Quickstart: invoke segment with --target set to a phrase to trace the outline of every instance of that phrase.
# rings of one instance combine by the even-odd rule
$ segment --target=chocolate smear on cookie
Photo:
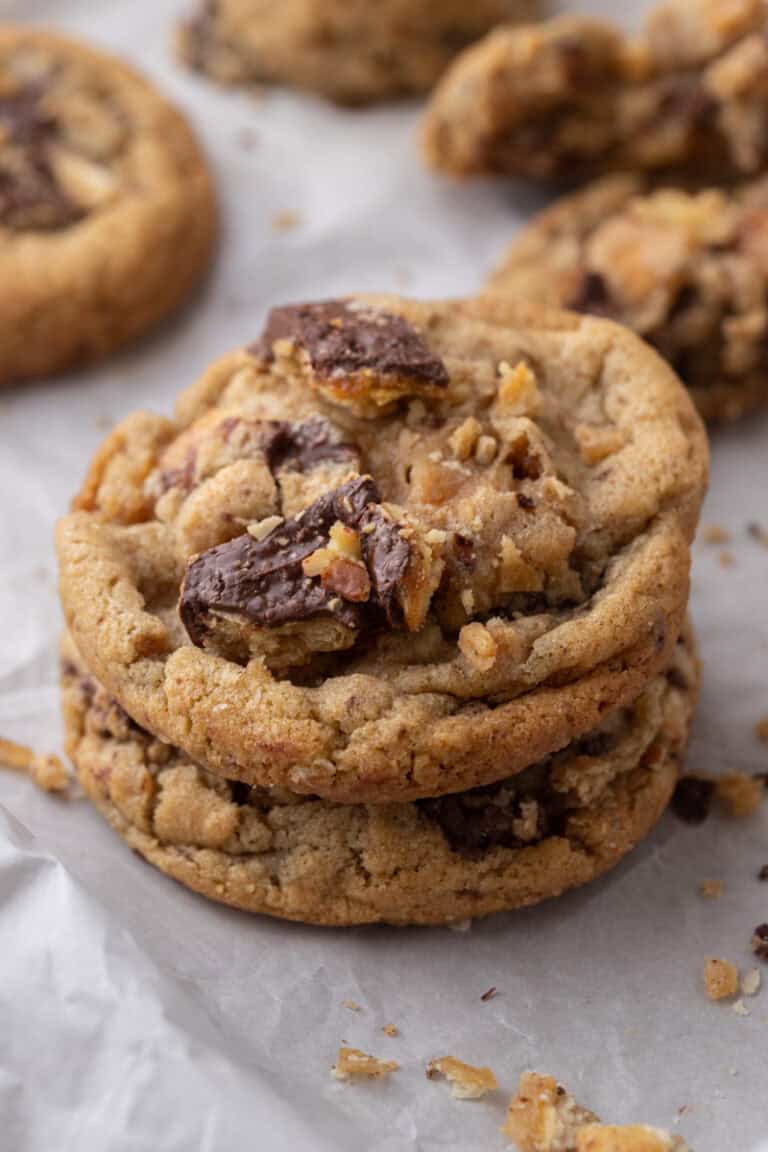
[[[42,108],[41,101],[45,91],[43,85],[27,85],[16,91],[0,96],[0,223],[14,229],[51,229],[65,226],[82,218],[83,211],[69,199],[58,184],[50,163],[50,147],[55,142],[58,130],[56,120]]]
[[[389,521],[380,507],[378,490],[371,477],[355,477],[330,493],[325,494],[296,516],[282,522],[261,541],[247,533],[201,554],[189,563],[182,588],[179,608],[181,619],[193,643],[202,647],[216,614],[237,615],[259,626],[269,628],[326,614],[355,632],[379,614],[396,626],[402,618],[395,594],[410,562],[410,547],[395,523]],[[360,560],[333,553],[329,545],[332,528],[339,524],[359,537]],[[317,555],[325,557],[314,573],[309,559]]]

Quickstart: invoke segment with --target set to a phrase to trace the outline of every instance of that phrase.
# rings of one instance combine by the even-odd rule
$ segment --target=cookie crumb
[[[396,1025],[389,1023],[391,1024],[385,1024],[382,1028],[382,1032],[386,1035],[390,1037],[397,1037],[399,1034],[399,1030]]]
[[[480,997],[481,1001],[486,1002],[490,1000],[496,996],[497,990],[495,986],[492,986],[485,992]]]
[[[716,522],[714,522],[704,526],[701,533],[703,541],[708,544],[716,545],[730,542],[731,538],[730,534],[724,526]]]
[[[506,1121],[501,1131],[508,1136],[521,1152],[558,1152],[562,1149],[574,1149],[577,1128],[598,1120],[596,1116],[576,1103],[563,1086],[558,1084],[554,1078],[534,1072],[526,1072],[521,1076],[516,1095],[510,1100],[507,1111]]]
[[[748,524],[747,529],[748,535],[761,544],[766,547],[768,547],[768,531],[763,526],[756,522],[752,522]]]
[[[728,568],[735,566],[735,555],[729,550],[724,549],[719,553],[718,560],[721,567]]]
[[[60,758],[52,753],[37,754],[29,747],[0,737],[0,766],[12,771],[24,773],[41,789],[48,792],[61,792],[68,788],[71,778],[69,772]]]
[[[361,1011],[361,1006],[356,1002],[347,998],[346,1000],[342,1001],[342,1007],[351,1011],[358,1013]]]
[[[499,405],[508,413],[516,415],[534,415],[538,410],[542,401],[535,375],[528,364],[521,360],[513,368],[508,362],[501,362],[498,368],[500,381],[497,392]]]
[[[736,995],[739,989],[739,975],[737,967],[727,960],[716,958],[710,958],[705,962],[704,971],[704,981],[707,994],[711,1000],[718,1000],[730,998]]]
[[[754,732],[755,736],[760,742],[768,744],[768,713],[759,719],[755,725]]]
[[[399,1064],[395,1061],[380,1060],[375,1057],[353,1048],[341,1046],[339,1050],[337,1061],[331,1070],[332,1075],[338,1080],[365,1079],[375,1079],[384,1078],[399,1068]]]
[[[768,923],[764,923],[755,928],[752,936],[751,945],[753,953],[761,960],[768,961]]]
[[[694,825],[703,824],[710,814],[712,801],[715,789],[715,784],[713,780],[692,775],[687,775],[680,778],[676,786],[671,805],[674,814],[684,822]]]
[[[301,218],[298,213],[290,210],[283,210],[273,215],[271,222],[271,227],[273,231],[282,233],[292,231],[299,227],[301,223]]]
[[[760,807],[764,792],[763,783],[759,780],[741,773],[735,773],[719,778],[716,782],[716,792],[717,798],[720,803],[732,817],[739,818],[751,815]]]
[[[482,623],[474,622],[464,626],[460,631],[458,642],[459,649],[467,660],[477,671],[482,672],[490,670],[495,663],[497,655],[497,644],[491,632]]]
[[[740,986],[742,994],[746,996],[755,996],[759,992],[761,985],[761,973],[757,968],[748,970],[742,977]]]
[[[583,1127],[576,1132],[575,1152],[690,1152],[681,1137],[672,1135],[668,1131],[646,1125],[629,1125],[625,1126],[613,1125],[591,1124]]]
[[[699,889],[702,896],[706,899],[714,900],[719,899],[723,891],[723,882],[718,880],[705,880],[700,883]]]
[[[750,1010],[747,1008],[742,999],[738,999],[732,1006],[734,1013],[740,1016],[745,1017],[750,1015]]]
[[[491,1069],[485,1067],[477,1068],[454,1057],[446,1056],[431,1061],[427,1067],[426,1074],[428,1079],[433,1079],[439,1075],[445,1077],[451,1085],[451,1095],[457,1099],[477,1099],[498,1088],[498,1083]]]

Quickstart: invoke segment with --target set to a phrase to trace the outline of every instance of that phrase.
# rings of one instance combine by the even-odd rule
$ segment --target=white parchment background
[[[604,882],[538,909],[485,922],[462,934],[445,930],[322,931],[246,917],[196,898],[134,857],[83,801],[61,802],[40,794],[24,778],[0,777],[0,1147],[11,1152],[227,1152],[231,1149],[303,1152],[485,1152],[506,1146],[498,1131],[506,1095],[526,1066],[553,1072],[606,1120],[675,1123],[698,1152],[743,1152],[768,1130],[768,990],[750,1002],[748,1019],[705,999],[700,982],[703,958],[716,953],[749,967],[752,927],[768,918],[768,888],[754,877],[768,857],[768,815],[736,824],[717,819],[692,830],[667,817],[651,840]],[[257,335],[269,304],[366,288],[441,295],[474,291],[536,197],[500,182],[455,186],[431,176],[420,165],[414,141],[417,110],[405,107],[349,113],[285,92],[261,99],[219,90],[175,67],[169,53],[170,30],[181,0],[0,0],[0,15],[16,20],[45,21],[117,49],[154,76],[193,116],[219,177],[225,231],[216,271],[192,308],[139,346],[84,374],[4,393],[0,399],[0,733],[49,749],[58,744],[55,644],[59,622],[50,531],[108,425],[139,405],[169,412],[173,398],[214,356]],[[768,709],[768,552],[745,534],[750,519],[768,525],[768,420],[762,416],[715,436],[712,488],[705,519],[725,522],[733,532],[736,565],[723,570],[712,545],[697,548],[693,601],[707,672],[690,763],[705,770],[767,769],[768,753],[752,736],[754,721]],[[495,1100],[461,1104],[423,1076],[427,1060],[446,1053],[493,1067],[504,1090]],[[341,1085],[327,1074],[342,1040],[402,1063],[388,1084]],[[705,903],[696,892],[704,877],[724,880],[723,899]],[[269,223],[285,209],[300,215],[300,228],[280,235]],[[395,1040],[380,1031],[390,1021],[402,1030]],[[340,1006],[346,998],[363,1005],[358,1015]],[[629,17],[635,5],[602,5]],[[492,984],[500,991],[486,1004],[479,997]]]

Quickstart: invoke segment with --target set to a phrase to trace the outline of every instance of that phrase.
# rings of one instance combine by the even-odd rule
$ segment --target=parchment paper
[[[0,1147],[11,1152],[221,1152],[244,1148],[267,1152],[485,1152],[506,1147],[499,1130],[507,1096],[526,1067],[552,1072],[606,1120],[676,1125],[698,1152],[753,1149],[768,1128],[768,990],[748,1002],[749,1018],[705,999],[700,976],[705,956],[716,953],[751,968],[750,934],[768,915],[768,889],[755,875],[768,858],[768,814],[736,824],[717,818],[696,830],[666,818],[654,836],[607,880],[540,908],[474,925],[470,930],[318,930],[241,916],[192,895],[132,855],[83,800],[56,801],[22,778],[0,773]],[[346,113],[290,92],[255,97],[221,90],[177,68],[169,53],[170,29],[183,4],[169,0],[0,0],[5,18],[50,23],[118,50],[147,70],[193,116],[219,178],[225,232],[216,271],[191,308],[140,345],[88,372],[3,393],[0,408],[0,733],[48,750],[58,745],[56,638],[60,624],[50,532],[110,423],[141,405],[169,412],[175,391],[191,382],[212,358],[256,335],[269,304],[366,288],[443,295],[474,291],[537,197],[499,181],[456,186],[427,174],[416,155],[414,106]],[[689,763],[706,770],[766,770],[768,750],[753,737],[754,722],[768,710],[768,551],[746,535],[748,521],[768,522],[768,419],[762,416],[715,435],[712,486],[704,520],[725,522],[733,534],[734,567],[723,568],[712,544],[697,547],[693,604],[706,666],[703,697]],[[452,1101],[445,1084],[425,1080],[425,1063],[444,1053],[493,1067],[503,1090],[476,1104]],[[339,1085],[328,1073],[342,1040],[403,1065],[387,1084]],[[707,877],[725,882],[718,902],[701,900],[697,884]],[[297,230],[276,232],[271,218],[288,209],[301,217]],[[629,19],[636,5],[602,5]],[[397,1039],[381,1033],[386,1022],[399,1026]],[[481,993],[495,984],[496,998],[481,1003]],[[363,1006],[358,1014],[341,1006],[349,998]]]

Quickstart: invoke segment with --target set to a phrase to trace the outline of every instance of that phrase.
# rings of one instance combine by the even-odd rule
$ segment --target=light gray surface
[[[545,907],[478,925],[463,934],[444,930],[327,932],[248,918],[198,900],[133,857],[84,802],[65,803],[40,794],[25,779],[0,775],[0,1144],[17,1152],[181,1152],[373,1150],[377,1152],[485,1152],[506,1147],[498,1131],[507,1094],[527,1066],[554,1073],[605,1119],[672,1125],[684,1105],[679,1128],[698,1152],[743,1152],[765,1133],[768,1108],[768,990],[750,1002],[748,1019],[705,999],[700,982],[704,956],[719,953],[749,968],[750,930],[768,915],[768,890],[754,875],[768,859],[766,815],[737,825],[716,819],[700,830],[666,819],[648,844],[606,881]],[[117,48],[151,72],[193,114],[220,178],[225,232],[216,274],[191,309],[140,346],[78,377],[7,392],[0,402],[0,733],[49,749],[58,743],[55,638],[59,623],[50,532],[108,423],[140,405],[169,411],[174,394],[219,353],[256,335],[269,303],[357,289],[391,289],[422,295],[473,291],[535,198],[500,183],[457,187],[431,177],[417,162],[413,109],[345,113],[285,92],[261,100],[217,90],[173,67],[167,51],[171,18],[182,6],[169,0],[1,0],[0,13],[55,24]],[[745,535],[750,519],[768,524],[768,419],[757,418],[715,437],[712,489],[705,516],[731,527],[736,565],[724,570],[712,545],[698,548],[693,605],[706,664],[704,692],[690,763],[699,770],[767,769],[768,753],[752,737],[753,722],[768,709],[768,552]],[[503,1089],[495,1100],[460,1104],[422,1074],[428,1059],[446,1053],[493,1067]],[[339,1085],[327,1073],[342,1040],[403,1064],[389,1084]],[[302,227],[284,235],[270,229],[275,212],[297,211]],[[723,899],[705,903],[696,892],[704,877],[724,880]],[[402,1029],[396,1040],[380,1032],[387,1021]],[[241,146],[243,128],[256,136],[251,150]],[[358,1015],[340,1006],[346,998],[364,1006]],[[486,1004],[479,997],[492,984],[500,991]]]

